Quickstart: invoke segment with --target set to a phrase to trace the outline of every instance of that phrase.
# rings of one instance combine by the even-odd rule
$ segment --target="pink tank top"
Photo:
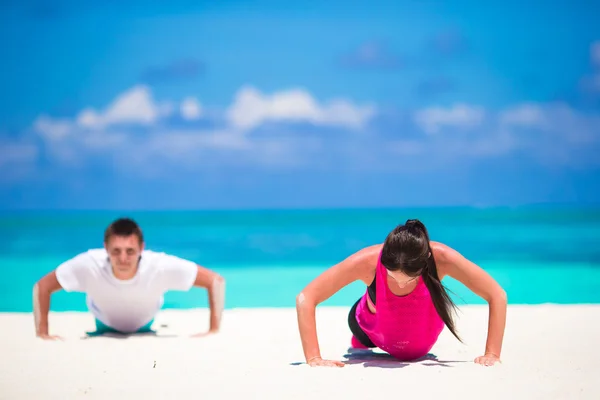
[[[357,307],[356,318],[359,325],[377,347],[398,359],[406,361],[416,359],[427,355],[437,340],[445,325],[435,308],[428,290],[421,277],[419,277],[416,288],[410,293],[404,296],[398,296],[391,292],[387,283],[387,271],[380,261],[381,253],[377,261],[376,275],[376,314],[372,313],[368,307],[367,302],[368,292],[363,296]]]

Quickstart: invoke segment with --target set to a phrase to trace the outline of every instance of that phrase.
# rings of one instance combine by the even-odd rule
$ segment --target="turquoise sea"
[[[365,246],[382,242],[389,231],[409,218],[419,218],[428,227],[432,240],[440,241],[454,248],[489,272],[507,290],[510,304],[571,303],[600,303],[600,208],[587,208],[537,206],[514,208],[424,208],[400,209],[220,211],[155,211],[149,212],[73,211],[6,212],[0,215],[0,312],[31,312],[31,292],[35,281],[67,259],[90,248],[102,246],[104,228],[115,218],[129,215],[137,220],[144,231],[147,248],[163,251],[189,259],[221,273],[227,280],[226,307],[293,307],[296,296],[308,282],[327,268]],[[207,307],[206,291],[194,288],[191,292],[171,292],[166,295],[165,308]],[[51,311],[85,310],[84,294],[59,292],[52,297]],[[357,281],[327,300],[324,305],[349,305],[364,292],[364,285]],[[451,291],[458,305],[485,303],[452,278],[443,281]]]

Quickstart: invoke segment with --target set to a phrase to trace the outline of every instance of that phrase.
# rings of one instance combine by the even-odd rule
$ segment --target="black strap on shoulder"
[[[372,282],[368,287],[367,290],[369,297],[371,301],[375,306],[376,302],[376,280],[377,274],[375,274],[375,276]]]

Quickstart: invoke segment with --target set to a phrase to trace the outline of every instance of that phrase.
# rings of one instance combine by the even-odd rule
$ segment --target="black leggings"
[[[348,318],[348,324],[351,331],[358,341],[368,348],[373,348],[377,347],[362,329],[359,325],[356,319],[356,311],[358,304],[361,300],[361,298],[359,298],[352,307],[349,313]]]

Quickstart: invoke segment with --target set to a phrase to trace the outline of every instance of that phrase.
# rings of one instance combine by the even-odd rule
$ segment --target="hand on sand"
[[[345,365],[344,363],[340,361],[330,360],[323,360],[322,358],[318,357],[317,358],[313,358],[311,359],[307,362],[311,367],[318,366],[340,367],[344,367]]]
[[[56,335],[43,334],[39,334],[36,336],[44,340],[65,340],[61,337]]]
[[[206,332],[202,332],[192,335],[190,336],[194,338],[206,337],[217,333],[219,331],[214,330],[210,330]]]
[[[501,360],[496,355],[492,354],[486,354],[486,355],[478,357],[474,360],[476,364],[477,363],[486,366],[493,366],[496,362],[501,363]]]

